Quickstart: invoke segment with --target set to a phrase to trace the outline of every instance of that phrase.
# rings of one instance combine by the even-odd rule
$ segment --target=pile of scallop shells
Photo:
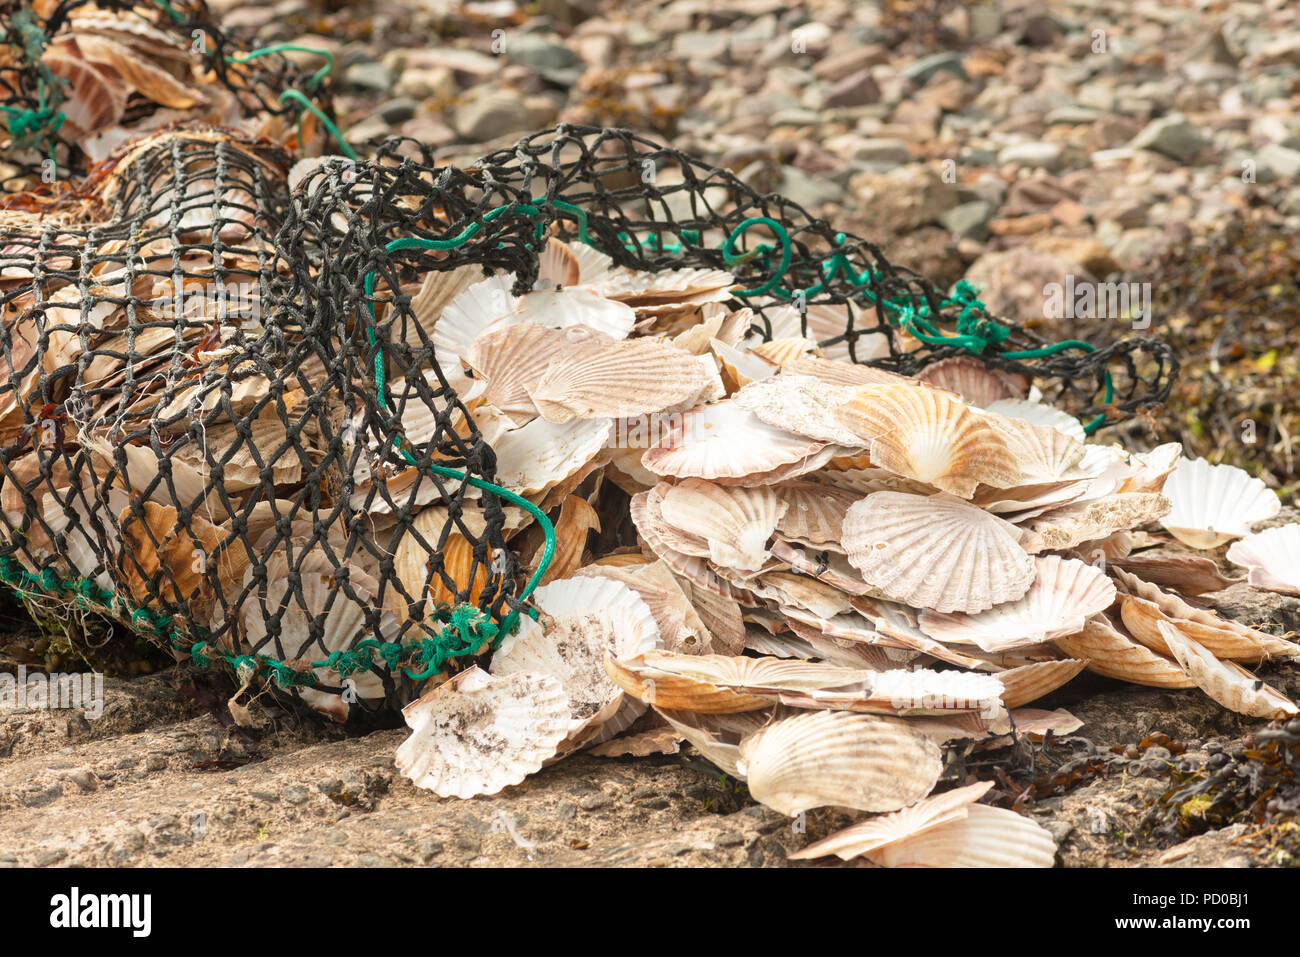
[[[1227,554],[1260,587],[1297,592],[1300,525],[1248,533],[1279,510],[1278,496],[1238,469],[1182,459],[1177,444],[1142,453],[1087,438],[1078,420],[1042,402],[1032,385],[966,357],[939,361],[913,379],[849,362],[842,346],[818,347],[856,321],[850,305],[771,309],[775,338],[760,340],[749,308],[734,308],[732,276],[698,268],[643,274],[616,266],[599,252],[551,239],[534,290],[517,297],[512,275],[484,278],[472,269],[430,275],[413,300],[443,368],[498,456],[498,481],[558,515],[556,557],[533,600],[541,615],[505,641],[487,668],[459,673],[404,709],[412,735],[398,750],[398,767],[419,786],[446,797],[493,793],[580,749],[610,756],[676,752],[684,740],[768,807],[793,816],[827,805],[874,815],[804,851],[803,856],[867,857],[881,864],[1051,865],[1056,846],[1043,827],[1012,811],[979,804],[988,783],[934,794],[949,746],[1074,732],[1082,723],[1068,712],[1032,706],[1086,669],[1134,684],[1200,691],[1226,708],[1263,719],[1295,715],[1297,706],[1246,668],[1300,651],[1291,641],[1224,619],[1187,598],[1231,583],[1212,556],[1195,554],[1238,538]],[[522,516],[509,534],[525,564],[539,552],[537,530]],[[889,344],[876,332],[859,339],[859,351],[880,354]]]

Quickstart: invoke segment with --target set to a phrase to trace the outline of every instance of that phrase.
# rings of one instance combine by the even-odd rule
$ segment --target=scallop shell
[[[555,328],[564,328],[579,325],[589,328],[613,340],[625,340],[635,325],[636,313],[624,304],[607,299],[589,289],[577,286],[558,290],[541,289],[529,292],[517,301],[517,314],[512,321],[531,321]]]
[[[1080,552],[1094,558],[1099,552],[1115,566],[1158,586],[1173,587],[1184,595],[1196,595],[1223,590],[1241,579],[1224,576],[1215,560],[1207,556],[1184,553],[1148,552],[1137,554],[1106,555],[1106,549],[1095,547],[1098,543],[1086,543],[1080,547]],[[1231,560],[1231,546],[1228,555]]]
[[[1250,533],[1252,524],[1271,518],[1279,513],[1281,503],[1276,493],[1241,469],[1228,465],[1212,465],[1204,459],[1182,459],[1164,484],[1163,493],[1172,501],[1172,509],[1162,518],[1162,525],[1180,541],[1192,548],[1209,549]]]
[[[993,786],[993,782],[979,782],[927,797],[919,802],[895,812],[870,819],[845,829],[789,855],[790,860],[804,860],[833,855],[847,861],[925,832],[943,824],[966,818],[970,805],[976,803]]]
[[[530,321],[487,331],[477,337],[466,352],[464,362],[486,385],[479,397],[521,425],[537,415],[538,411],[527,391],[540,380],[555,357],[574,345],[573,336],[574,331],[597,335],[584,327],[573,327],[568,330],[557,330]]]
[[[1025,399],[1004,399],[993,402],[987,408],[987,412],[1040,425],[1050,426],[1080,443],[1085,442],[1087,435],[1082,425],[1077,418],[1055,407]]]
[[[957,394],[968,404],[984,408],[1002,399],[1021,398],[1021,393],[1010,376],[988,366],[980,359],[964,356],[955,356],[932,363],[917,373],[916,379],[929,385]]]
[[[662,646],[667,651],[685,654],[703,654],[713,650],[711,633],[679,582],[664,561],[656,561],[621,567],[602,564],[594,564],[578,569],[574,574],[604,577],[621,582],[636,592],[647,605],[658,627]]]
[[[943,823],[907,838],[867,853],[869,860],[886,867],[1052,867],[1055,861],[1056,843],[1050,832],[1029,818],[1007,809],[975,804],[969,806],[964,817]]]
[[[843,711],[816,711],[779,719],[741,742],[738,769],[745,775],[751,797],[789,817],[822,806],[848,807],[866,811],[895,811],[928,795],[938,780],[942,763],[939,748],[903,720]]]
[[[1037,566],[1019,545],[1020,531],[1014,526],[956,498],[942,494],[926,497],[896,492],[876,492],[850,507],[841,538],[850,562],[861,571],[864,579],[889,597],[914,606],[945,612],[978,612],[1023,596],[1033,583]]]
[[[1168,623],[1161,621],[1157,626],[1163,640],[1179,663],[1201,690],[1218,703],[1232,711],[1254,717],[1282,720],[1300,714],[1300,709],[1283,694],[1260,680],[1240,666],[1230,661],[1221,661],[1205,648]]]
[[[781,693],[780,699],[783,704],[803,708],[846,710],[858,712],[907,716],[966,711],[992,714],[1001,706],[1003,687],[994,676],[960,671],[907,670],[895,668],[874,674],[858,688],[852,685]]]
[[[676,529],[707,541],[706,554],[714,563],[733,569],[755,571],[762,568],[768,557],[766,546],[787,507],[770,488],[723,487],[700,479],[686,479],[679,485],[670,487],[664,492],[660,508],[663,518]]]
[[[854,492],[818,483],[803,481],[791,481],[772,486],[773,491],[787,507],[778,521],[777,530],[787,540],[819,549],[832,548],[838,550],[844,519],[849,509],[861,496]]]
[[[1021,473],[1014,455],[994,427],[960,401],[928,386],[865,386],[852,401],[838,407],[835,414],[838,422],[869,446],[873,463],[898,475],[927,483],[964,499],[970,499],[979,484],[1008,488],[1019,483]]]
[[[696,656],[649,652],[628,660],[607,659],[606,666],[611,678],[628,693],[656,707],[705,713],[730,713],[755,710],[773,705],[781,692],[841,686],[863,681],[871,672],[843,668],[824,663],[768,657],[756,658],[721,655]]]
[[[740,755],[739,745],[744,738],[760,730],[769,720],[769,712],[763,711],[729,714],[702,714],[672,709],[656,708],[658,713],[708,760],[730,776],[743,780],[744,776],[738,766]]]
[[[1068,549],[1088,541],[1105,537],[1117,531],[1135,528],[1159,518],[1169,510],[1169,500],[1162,495],[1154,493],[1126,493],[1113,495],[1097,501],[1079,501],[1044,513],[1021,526],[1025,531],[1020,543],[1027,552],[1033,555],[1043,551]]]
[[[1001,604],[975,615],[924,612],[920,618],[920,627],[932,637],[945,642],[972,643],[987,652],[999,652],[1041,643],[1082,631],[1086,618],[1111,606],[1116,598],[1115,586],[1102,571],[1084,562],[1052,555],[1035,559],[1035,579],[1028,591],[1019,599]]]
[[[870,385],[882,385],[905,384],[916,386],[916,380],[885,370],[844,361],[815,357],[805,357],[788,362],[782,369],[782,373],[794,376],[809,376],[829,385],[859,387]]]
[[[752,413],[728,400],[685,412],[669,433],[657,444],[646,451],[642,459],[644,466],[660,476],[717,480],[721,478],[743,479],[788,465],[804,462],[826,448],[825,444],[763,423]]]
[[[1087,669],[1099,674],[1141,685],[1174,689],[1194,687],[1194,683],[1176,662],[1155,652],[1118,631],[1103,614],[1091,617],[1081,632],[1055,641],[1057,646],[1063,652],[1075,658],[1087,659]]]
[[[858,390],[849,387],[828,385],[808,376],[782,374],[762,381],[752,382],[737,393],[732,401],[753,413],[766,424],[818,440],[850,447],[867,445],[853,431],[840,424],[835,414],[836,407],[852,401]]]
[[[709,385],[712,366],[707,358],[697,357],[658,340],[637,339],[613,343],[592,343],[578,348],[551,361],[545,374],[529,391],[531,399],[543,417],[552,422],[563,423],[575,418],[625,418],[660,412],[678,405],[696,402]]]
[[[1148,453],[1134,453],[1133,457],[1140,466],[1139,470],[1121,486],[1120,491],[1127,492],[1161,492],[1168,478],[1176,468],[1180,459],[1182,448],[1180,443],[1167,443],[1159,446]]]
[[[567,696],[574,725],[560,752],[566,752],[590,740],[592,733],[618,714],[626,701],[622,690],[610,680],[603,663],[606,655],[630,659],[651,650],[659,645],[659,629],[646,603],[626,585],[613,580],[586,576],[559,580],[537,588],[532,600],[550,619],[544,623],[529,619],[517,633],[506,638],[493,656],[490,670],[493,675],[524,673],[552,675],[559,680]],[[634,708],[623,713],[626,722],[620,732],[644,709]]]
[[[403,715],[412,733],[396,750],[396,764],[399,771],[419,787],[441,796],[468,798],[483,794],[494,794],[540,769],[555,753],[571,729],[570,706],[560,681],[551,675],[523,673],[495,676],[473,667],[403,708]]]
[[[1253,660],[1268,656],[1293,657],[1300,651],[1295,644],[1214,614],[1210,611],[1192,606],[1174,594],[1142,581],[1118,568],[1111,570],[1125,593],[1121,601],[1121,612],[1125,625],[1136,639],[1161,653],[1168,654],[1157,626],[1160,621],[1172,623],[1183,633],[1209,650],[1218,657]]]
[[[1085,668],[1088,662],[1080,659],[1062,659],[1035,663],[1014,668],[998,673],[995,677],[1003,686],[1002,701],[1007,708],[1017,708],[1040,698],[1064,685]]]
[[[547,242],[538,262],[538,286],[541,288],[577,285],[581,280],[581,265],[577,256],[567,243],[552,237]]]
[[[1015,456],[1020,473],[1019,485],[1051,483],[1088,478],[1090,474],[1080,466],[1084,458],[1086,446],[1073,438],[1049,427],[1002,416],[989,414],[984,418],[999,434]]]
[[[497,483],[525,496],[542,493],[580,471],[600,453],[609,440],[614,424],[608,420],[576,420],[557,425],[539,417],[518,429],[504,433],[494,445],[497,458]]]
[[[1226,553],[1230,563],[1249,569],[1249,583],[1254,586],[1288,594],[1300,594],[1300,524],[1293,523],[1259,532],[1233,543]]]

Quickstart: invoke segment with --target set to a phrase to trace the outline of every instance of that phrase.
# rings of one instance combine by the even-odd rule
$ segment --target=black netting
[[[819,342],[824,353],[910,375],[943,358],[966,355],[987,342],[979,356],[985,364],[1035,380],[1048,400],[1075,415],[1112,424],[1165,400],[1178,367],[1172,348],[1161,340],[1134,336],[1093,351],[1061,347],[1014,321],[986,315],[968,288],[949,299],[917,272],[892,264],[873,242],[840,232],[784,197],[758,193],[729,172],[625,130],[561,126],[489,155],[466,172],[437,168],[428,149],[411,140],[392,139],[380,150],[374,200],[363,210],[372,249],[403,234],[446,240],[481,222],[483,229],[463,246],[436,255],[404,254],[417,270],[475,262],[512,269],[525,289],[537,275],[535,227],[586,240],[624,266],[651,271],[692,265],[730,270],[748,293],[733,303],[754,308],[764,337],[789,335],[790,306],[797,307],[799,332]],[[361,259],[372,254],[355,234],[342,248]],[[503,206],[505,214],[483,224],[484,215]],[[910,329],[928,341],[897,331],[915,316]],[[782,232],[788,239],[788,262],[783,260]],[[520,216],[517,207],[528,204],[538,209]]]
[[[306,700],[337,715],[341,701],[401,702],[449,656],[429,649],[429,635],[476,634],[474,621],[503,620],[519,610],[522,574],[506,537],[511,512],[492,490],[496,457],[458,394],[465,373],[438,367],[431,302],[459,281],[509,271],[519,292],[532,288],[548,233],[583,239],[624,265],[650,271],[694,265],[731,271],[765,338],[807,334],[831,353],[907,373],[986,344],[982,362],[1028,376],[1073,413],[1118,419],[1164,398],[1176,365],[1167,345],[1137,338],[1090,353],[1052,346],[1017,325],[983,315],[969,290],[949,299],[865,240],[843,235],[782,198],[757,194],[732,176],[625,131],[563,127],[528,138],[465,169],[437,167],[418,143],[392,139],[372,163],[329,158],[300,168],[291,191],[285,154],[214,129],[159,134],[131,146],[57,203],[0,209],[0,323],[7,382],[0,386],[0,575],[58,609],[100,608],[186,647],[269,657],[282,684],[324,660]],[[903,327],[936,341],[921,345]]]
[[[0,232],[0,297],[6,382],[0,389],[0,470],[6,579],[46,596],[55,613],[88,606],[107,610],[139,628],[234,654],[267,655],[299,671],[369,637],[391,645],[426,632],[470,594],[443,566],[451,535],[462,535],[477,603],[500,611],[515,567],[504,559],[499,502],[410,466],[394,447],[366,370],[372,351],[360,316],[336,308],[337,274],[328,247],[286,226],[288,156],[213,130],[159,135],[135,147],[73,200],[39,214],[14,213]],[[490,477],[493,459],[453,394],[434,377],[415,377],[403,392],[403,416],[419,439],[418,460]],[[319,669],[320,686],[303,695],[328,710],[346,690],[365,702],[409,694],[379,654],[345,689],[337,671]]]
[[[30,189],[35,182],[83,176],[92,161],[103,157],[122,138],[179,122],[278,124],[282,130],[302,111],[304,101],[285,91],[297,91],[305,99],[328,110],[327,78],[297,66],[282,50],[259,48],[219,27],[203,0],[62,0],[42,3],[7,3],[0,6],[0,108],[6,133],[0,153],[7,165],[2,182],[7,190]]]

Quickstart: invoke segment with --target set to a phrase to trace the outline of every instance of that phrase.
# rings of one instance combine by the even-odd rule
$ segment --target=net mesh
[[[326,158],[289,171],[289,155],[216,128],[159,133],[124,148],[57,201],[28,198],[0,210],[0,534],[0,577],[58,613],[85,607],[108,613],[206,663],[222,658],[246,680],[264,677],[339,719],[354,705],[404,704],[430,678],[494,647],[521,611],[540,570],[526,585],[509,537],[540,509],[495,486],[495,455],[436,357],[433,322],[453,291],[484,275],[513,272],[516,292],[532,288],[548,234],[590,243],[622,265],[653,271],[686,265],[727,269],[739,282],[733,305],[749,305],[765,338],[807,334],[828,353],[910,374],[946,357],[975,354],[991,366],[1034,378],[1051,398],[1100,426],[1162,400],[1177,365],[1168,346],[1136,338],[1093,351],[1083,344],[1049,344],[1021,327],[988,317],[969,288],[945,296],[865,240],[839,233],[785,199],[757,194],[730,174],[623,130],[560,126],[464,168],[438,167],[419,143],[391,139],[371,162]]]
[[[31,189],[34,178],[46,183],[85,175],[92,161],[102,159],[119,141],[177,122],[257,123],[265,133],[307,110],[312,114],[330,101],[324,80],[329,67],[312,72],[299,67],[286,53],[302,48],[281,46],[259,48],[219,27],[203,0],[61,0],[57,2],[0,5],[0,110],[7,133],[1,150],[8,165],[3,183],[8,190]]]

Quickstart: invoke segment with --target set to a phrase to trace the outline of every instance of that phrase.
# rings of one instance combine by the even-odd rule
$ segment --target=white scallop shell
[[[741,742],[738,768],[746,777],[751,797],[789,817],[822,806],[848,807],[868,811],[894,811],[927,796],[938,780],[942,763],[939,748],[903,720],[844,711],[816,711],[779,719]]]
[[[1300,524],[1293,523],[1259,532],[1233,543],[1227,551],[1227,560],[1249,570],[1249,583],[1254,586],[1288,594],[1300,594]]]
[[[1055,861],[1056,843],[1050,832],[1029,818],[1007,809],[976,804],[968,806],[966,816],[939,825],[867,853],[869,859],[885,867],[919,866],[934,867],[1052,867]]]
[[[494,445],[497,458],[497,483],[526,496],[542,492],[574,475],[599,454],[609,440],[614,424],[608,420],[574,420],[560,425],[538,418],[517,429],[504,433]]]
[[[498,677],[473,667],[403,708],[403,716],[413,733],[396,749],[396,768],[417,786],[441,796],[470,797],[497,792],[524,779],[554,755],[572,727],[568,699],[559,681],[551,675],[521,673]]]
[[[833,854],[844,860],[849,860],[909,838],[949,822],[966,818],[970,804],[974,804],[993,786],[993,782],[979,782],[928,797],[917,803],[892,813],[875,817],[840,831],[789,856],[793,860],[813,859]]]
[[[978,612],[1020,597],[1028,591],[1037,572],[1033,559],[1017,544],[1021,532],[1013,525],[949,495],[920,496],[897,492],[876,492],[852,506],[846,516],[842,540],[850,562],[861,571],[864,579],[889,597],[918,607],[942,611]]]
[[[1011,418],[1036,424],[1049,426],[1082,443],[1086,440],[1087,435],[1078,419],[1068,413],[1048,405],[1026,399],[1004,399],[993,402],[987,407],[987,411]]]
[[[1171,500],[1172,508],[1160,523],[1172,534],[1189,547],[1204,549],[1214,548],[1230,540],[1250,533],[1252,524],[1271,518],[1280,511],[1280,501],[1276,493],[1241,469],[1227,464],[1212,465],[1206,459],[1181,459],[1164,484],[1163,494]]]
[[[677,530],[703,539],[707,544],[705,555],[715,564],[743,571],[758,571],[768,559],[767,544],[787,506],[770,487],[747,488],[736,486],[724,487],[699,479],[686,479],[678,485],[670,487],[664,493],[660,507],[663,518]]]
[[[1023,524],[1024,533],[1020,540],[1024,549],[1031,554],[1049,550],[1063,550],[1125,530],[1139,527],[1166,514],[1169,508],[1169,500],[1158,493],[1118,493],[1094,501],[1078,500],[1065,506],[1044,512]]]
[[[493,656],[490,672],[496,676],[523,672],[552,675],[559,680],[568,698],[573,727],[560,752],[568,751],[589,741],[593,733],[617,716],[624,726],[605,730],[615,734],[625,729],[645,708],[623,708],[627,696],[609,679],[604,666],[605,656],[634,657],[659,646],[659,629],[646,603],[625,584],[611,579],[586,576],[553,581],[537,589],[532,599],[550,620],[543,622],[527,618],[518,632],[506,638]]]
[[[645,452],[642,460],[645,467],[659,475],[683,478],[693,477],[714,480],[725,478],[739,479],[772,471],[780,467],[800,463],[825,450],[825,444],[763,423],[752,413],[728,400],[682,413],[681,418],[664,438]]]
[[[850,447],[865,447],[866,443],[838,421],[834,413],[837,407],[852,400],[856,394],[856,389],[825,384],[811,377],[783,374],[745,385],[733,398],[736,404],[753,413],[766,424],[817,440]]]
[[[1051,555],[1034,559],[1036,571],[1033,583],[1022,597],[974,615],[925,612],[920,617],[920,626],[930,636],[945,642],[972,643],[987,652],[1000,652],[1041,643],[1081,632],[1088,617],[1104,610],[1115,602],[1116,592],[1113,582],[1098,568],[1078,560]]]
[[[1178,662],[1201,690],[1224,707],[1237,713],[1260,718],[1281,719],[1300,715],[1300,709],[1283,694],[1260,680],[1235,662],[1219,660],[1203,646],[1189,638],[1169,623],[1162,621],[1157,624],[1160,634]]]

